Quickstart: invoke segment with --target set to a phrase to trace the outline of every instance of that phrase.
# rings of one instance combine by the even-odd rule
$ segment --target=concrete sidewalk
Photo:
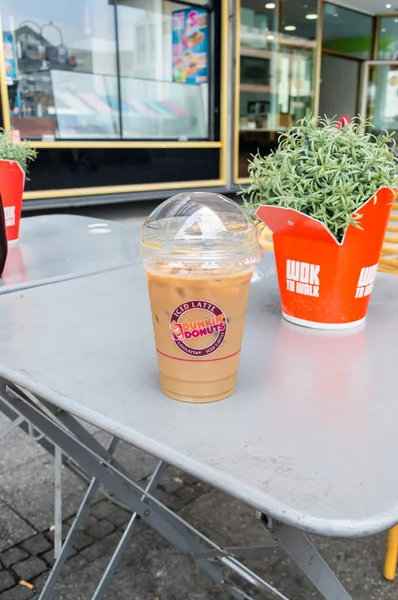
[[[54,473],[52,458],[18,429],[0,443],[0,600],[24,600],[33,598],[32,592],[18,585],[21,579],[30,582],[40,591],[53,562],[52,541]],[[221,585],[215,585],[201,574],[190,559],[181,555],[147,527],[141,523],[106,598],[114,600],[225,600],[230,597]],[[203,532],[222,545],[266,542],[266,533],[255,519],[253,510],[189,476],[170,467],[159,489],[158,497]],[[131,515],[102,496],[98,496],[64,571],[62,579],[54,595],[55,600],[89,600],[109,559]],[[396,600],[398,596],[398,583],[388,583],[382,579],[386,534],[355,541],[315,539],[317,546],[355,600]],[[247,563],[293,600],[310,600],[320,598],[285,558],[274,557]],[[153,458],[122,442],[116,453],[118,460],[144,484],[156,463]],[[84,485],[65,469],[63,475],[64,493],[63,498],[64,532],[65,536],[85,490]],[[143,206],[90,209],[90,215],[140,223],[151,207]],[[10,423],[0,415],[0,431]],[[251,591],[253,598],[266,598],[264,594]],[[99,431],[98,437],[103,443],[108,436]]]

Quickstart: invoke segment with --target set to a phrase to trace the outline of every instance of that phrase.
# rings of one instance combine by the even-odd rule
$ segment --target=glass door
[[[233,180],[235,184],[244,184],[249,182],[248,166],[252,156],[258,151],[263,155],[268,155],[276,146],[280,132],[285,130],[293,123],[314,111],[315,85],[315,70],[317,55],[317,34],[318,4],[317,0],[307,0],[304,11],[299,3],[288,0],[276,0],[272,3],[261,0],[236,0],[235,96],[234,141],[234,159]]]
[[[365,73],[361,107],[361,113],[373,120],[376,130],[398,131],[398,61],[367,61],[365,64]],[[395,138],[398,143],[398,134],[396,134]]]

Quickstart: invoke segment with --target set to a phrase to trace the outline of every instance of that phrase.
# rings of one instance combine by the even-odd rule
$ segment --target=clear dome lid
[[[163,260],[191,262],[205,261],[207,265],[223,263],[227,261],[253,262],[261,251],[255,226],[242,207],[235,202],[219,194],[207,192],[185,192],[176,195],[164,202],[153,211],[146,220],[143,226],[141,242],[141,252],[144,260]]]

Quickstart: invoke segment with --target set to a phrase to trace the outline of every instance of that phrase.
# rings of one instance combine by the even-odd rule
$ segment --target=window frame
[[[210,0],[208,7],[190,0],[170,0],[175,3],[186,7],[203,8],[207,10],[209,18],[209,48],[219,44],[223,51],[220,57],[220,77],[214,78],[215,71],[215,60],[209,60],[209,115],[208,139],[189,140],[185,141],[173,140],[130,139],[126,138],[93,140],[80,137],[69,140],[56,140],[47,141],[30,139],[30,145],[35,148],[110,148],[114,147],[129,148],[219,148],[221,153],[226,144],[227,127],[222,124],[227,113],[228,91],[226,78],[222,81],[222,74],[227,68],[228,54],[224,54],[228,47],[228,23],[225,22],[225,18],[228,14],[228,0],[219,0],[219,6],[216,7],[214,1]],[[4,130],[10,131],[12,128],[5,68],[3,40],[3,30],[0,10],[0,99]],[[111,0],[115,23],[116,66],[118,89],[120,85],[119,42],[118,38],[119,32],[117,22],[117,0]],[[119,124],[122,120],[122,112],[120,108],[122,100],[120,90],[118,90],[119,116]],[[220,123],[215,127],[210,125],[214,117],[214,113],[218,114]],[[218,30],[214,27],[216,12],[219,16],[219,25]],[[221,171],[226,173],[226,166]]]

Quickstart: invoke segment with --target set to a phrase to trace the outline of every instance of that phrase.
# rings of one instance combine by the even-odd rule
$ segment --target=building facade
[[[64,2],[17,0],[0,0],[0,70],[1,122],[5,129],[14,128],[39,151],[26,185],[25,207],[124,201],[167,196],[179,189],[209,189],[234,192],[248,181],[248,162],[252,153],[272,151],[279,132],[308,113],[353,116],[359,112],[373,117],[377,129],[398,129],[398,10],[377,0],[351,0],[355,7],[317,0],[109,0],[70,0]]]

